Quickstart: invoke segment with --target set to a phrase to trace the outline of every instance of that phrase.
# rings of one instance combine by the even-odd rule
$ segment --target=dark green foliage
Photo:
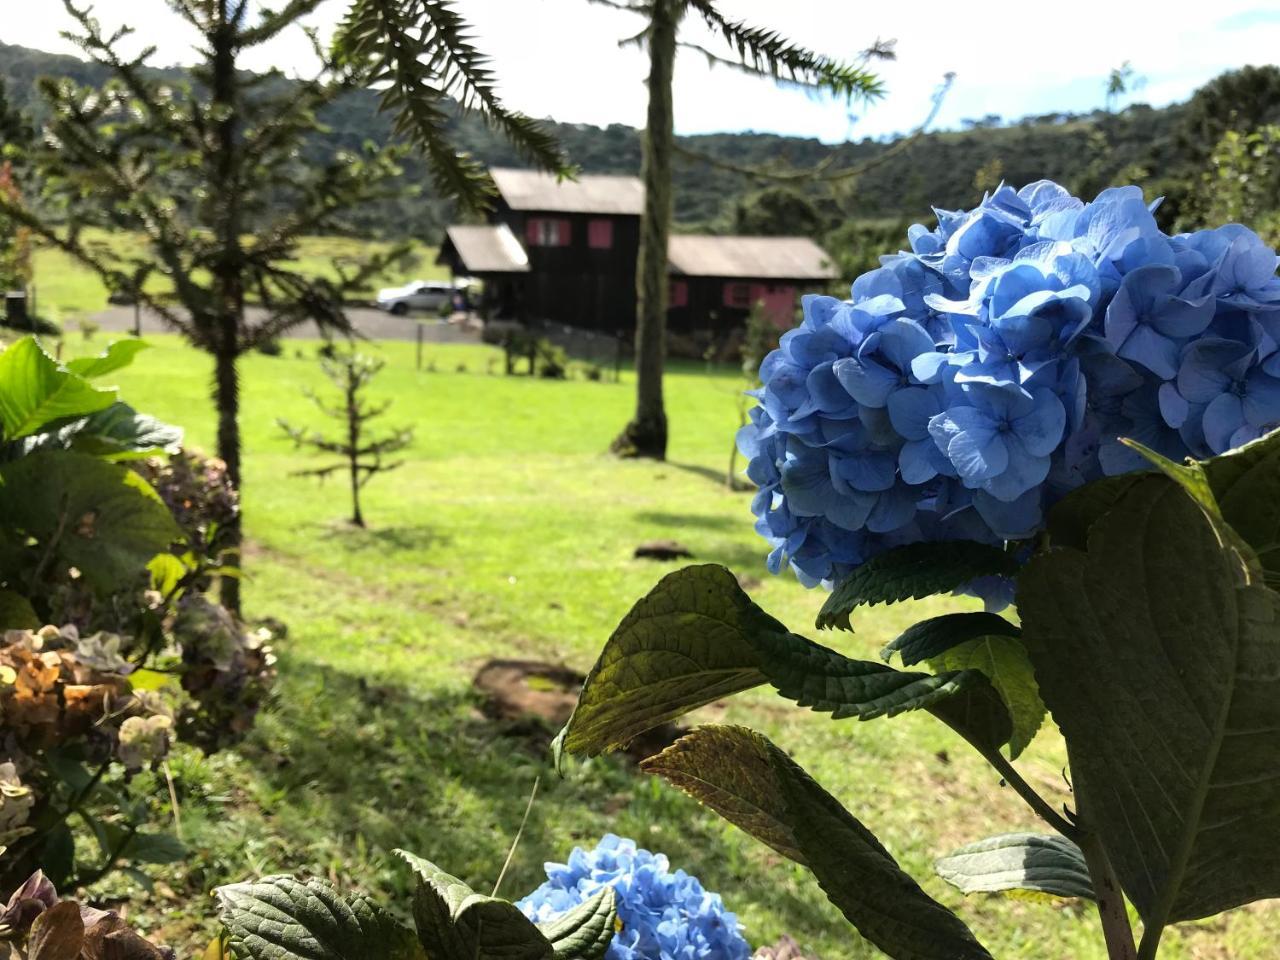
[[[824,604],[817,618],[818,629],[838,628],[851,631],[850,614],[859,605],[899,602],[953,591],[980,577],[995,575],[1011,575],[1017,572],[1017,563],[1012,556],[999,548],[970,541],[918,542],[890,550],[873,558],[836,586]]]
[[[1015,833],[992,837],[967,845],[936,861],[935,868],[940,876],[966,894],[1014,891],[1033,891],[1059,897],[1094,899],[1093,887],[1084,857],[1076,845],[1060,836],[1023,833]]]
[[[1034,559],[1020,580],[1019,601],[1026,639],[1046,702],[1068,741],[1080,810],[1102,839],[1129,898],[1154,930],[1170,922],[1208,916],[1256,899],[1280,895],[1280,866],[1267,852],[1280,842],[1280,804],[1271,731],[1280,725],[1280,597],[1257,582],[1221,544],[1209,516],[1173,482],[1154,477],[1132,487],[1093,525],[1087,550],[1059,549]]]
[[[486,58],[471,44],[467,26],[448,0],[423,0],[414,4],[398,0],[354,0],[334,40],[342,61],[354,68],[366,83],[381,86],[381,109],[394,113],[393,131],[420,148],[439,191],[473,210],[485,206],[495,190],[482,163],[455,148],[450,132],[458,107],[479,114],[515,148],[525,160],[560,174],[571,172],[554,136],[527,116],[505,107],[494,91],[494,79]]]
[[[944,615],[916,623],[883,649],[880,654],[888,663],[896,652],[904,666],[911,666],[939,655],[952,648],[973,640],[990,636],[1020,637],[1020,631],[1001,616],[989,613],[959,613]]]
[[[872,833],[776,746],[755,732],[735,726],[703,726],[643,763],[645,771],[660,775],[786,857],[809,868],[826,894],[861,934],[895,960],[977,960],[990,956],[955,915],[924,893],[900,867]]]
[[[238,960],[365,960],[373,955],[386,960],[426,960],[426,955],[413,932],[398,923],[379,907],[359,895],[341,895],[329,884],[316,879],[303,883],[286,876],[272,876],[256,882],[220,887],[217,892],[221,920],[229,934],[229,946]]]
[[[559,919],[539,926],[540,931],[552,943],[556,960],[602,960],[612,940],[618,924],[615,889],[611,886],[605,886],[597,894],[566,913]]]
[[[623,747],[636,735],[715,700],[768,682],[784,697],[837,719],[852,718],[867,720],[927,708],[967,737],[999,745],[1009,738],[1009,715],[980,670],[947,671],[937,675],[898,671],[876,662],[854,660],[792,633],[752,602],[726,568],[707,565],[685,568],[664,578],[622,621],[589,674],[575,712],[557,739],[557,750],[591,755]]]

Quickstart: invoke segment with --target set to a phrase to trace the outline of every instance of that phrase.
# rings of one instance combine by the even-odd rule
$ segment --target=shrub
[[[160,454],[176,450],[182,432],[136,411],[93,381],[127,364],[146,345],[136,339],[112,343],[102,355],[58,364],[29,336],[0,352],[0,632],[0,705],[6,733],[0,764],[5,790],[0,823],[9,840],[0,856],[0,875],[12,885],[40,865],[60,885],[90,884],[124,863],[169,862],[183,855],[175,838],[146,830],[147,802],[130,794],[135,773],[161,764],[176,735],[214,750],[244,735],[269,688],[275,671],[266,635],[252,633],[200,594],[213,575],[233,575],[220,541],[220,526],[239,509],[219,463],[183,453],[166,462]],[[100,853],[90,856],[89,836]]]

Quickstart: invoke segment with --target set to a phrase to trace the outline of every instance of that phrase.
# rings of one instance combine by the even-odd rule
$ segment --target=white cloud
[[[685,133],[753,129],[833,140],[898,132],[915,126],[927,112],[930,96],[946,71],[956,71],[956,82],[937,122],[944,127],[993,112],[1006,117],[1100,107],[1107,72],[1128,59],[1148,83],[1136,98],[1159,105],[1187,97],[1194,88],[1224,70],[1248,63],[1271,63],[1280,44],[1280,20],[1255,0],[1218,0],[1208,8],[1162,9],[1135,0],[1077,0],[1065,8],[1003,0],[974,4],[922,0],[912,3],[867,4],[826,0],[720,0],[725,14],[783,30],[797,41],[836,56],[851,56],[877,38],[897,38],[898,61],[880,65],[890,94],[851,123],[843,104],[821,101],[719,68],[711,70],[695,52],[682,53],[676,76],[677,129]],[[619,49],[616,41],[639,30],[640,19],[579,0],[463,0],[459,9],[475,25],[478,45],[493,57],[505,99],[529,113],[571,122],[640,124],[644,123],[646,58],[635,48]],[[96,0],[102,21],[116,24],[146,10],[145,39],[159,47],[157,62],[189,61],[190,39],[182,24],[156,0]],[[71,52],[56,32],[68,25],[60,3],[44,0],[6,22],[4,41]],[[308,58],[306,42],[295,37],[260,54],[248,66],[303,66]],[[342,0],[332,0],[317,16],[318,26],[330,26],[343,9]],[[685,26],[692,39],[711,40],[696,21]]]

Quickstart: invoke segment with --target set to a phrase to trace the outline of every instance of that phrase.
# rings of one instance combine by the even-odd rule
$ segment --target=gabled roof
[[[552,174],[531,170],[493,167],[490,172],[502,197],[511,209],[531,212],[595,213],[621,215],[641,215],[644,203],[644,189],[641,180],[630,176],[582,175],[575,181],[568,180],[560,181]]]
[[[506,225],[487,225],[456,225],[448,227],[446,233],[446,241],[441,250],[442,258],[447,248],[451,246],[462,265],[468,272],[476,274],[491,273],[528,273],[530,264],[525,250],[511,231]]]
[[[693,277],[794,280],[830,280],[837,278],[837,272],[829,256],[813,241],[804,237],[719,236],[705,235],[671,235],[668,249],[669,269],[671,273]]]

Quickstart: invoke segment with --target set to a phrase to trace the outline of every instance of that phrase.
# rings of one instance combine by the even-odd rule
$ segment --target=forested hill
[[[1140,181],[1158,189],[1175,184],[1201,165],[1231,116],[1244,116],[1244,126],[1280,119],[1280,69],[1246,68],[1218,79],[1186,104],[1157,109],[1138,104],[1118,113],[1054,114],[1006,122],[994,117],[966,124],[966,129],[926,134],[852,182],[798,187],[810,202],[796,203],[794,195],[770,183],[683,156],[676,168],[676,214],[683,228],[824,234],[836,223],[850,219],[899,221],[926,216],[930,205],[947,208],[973,203],[984,188],[1002,179],[1018,184],[1047,176],[1085,193],[1120,179]],[[813,140],[752,132],[679,138],[681,148],[744,168],[810,167],[826,160],[833,171],[871,160],[894,144],[869,140],[832,146]],[[93,86],[105,79],[98,67],[73,58],[0,43],[0,73],[12,99],[38,122],[43,110],[34,84],[38,76],[64,76]],[[574,160],[587,173],[637,173],[640,160],[639,137],[634,127],[550,124]],[[410,234],[433,240],[450,215],[449,205],[431,196],[428,184],[420,195],[362,211],[353,228],[372,233]],[[389,124],[372,93],[360,91],[334,106],[324,119],[332,130],[312,145],[317,154],[389,137]],[[456,124],[457,143],[491,164],[519,164],[519,157],[479,119],[464,116]],[[411,161],[404,174],[408,183],[427,184],[421,165]],[[181,79],[182,70],[162,70],[170,79]],[[761,189],[773,195],[760,204]]]

